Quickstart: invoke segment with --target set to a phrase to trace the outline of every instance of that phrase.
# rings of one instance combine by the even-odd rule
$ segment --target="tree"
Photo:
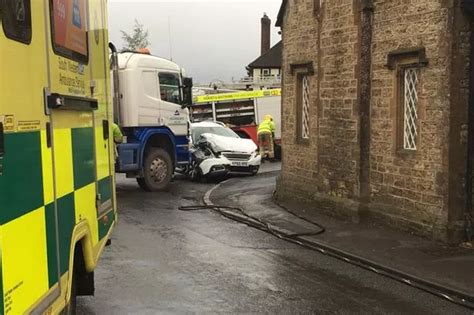
[[[129,35],[126,31],[121,30],[123,40],[125,44],[123,50],[128,50],[135,51],[141,48],[146,48],[151,44],[148,38],[149,34],[148,30],[145,30],[142,24],[135,20],[135,24],[133,28],[133,33]]]

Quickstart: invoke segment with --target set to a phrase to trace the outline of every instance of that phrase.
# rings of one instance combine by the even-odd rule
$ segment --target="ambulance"
[[[0,130],[0,314],[74,314],[77,296],[94,294],[94,270],[105,247],[108,243],[116,221],[116,206],[114,182],[114,149],[111,135],[112,107],[110,88],[106,0],[8,0],[0,2]]]

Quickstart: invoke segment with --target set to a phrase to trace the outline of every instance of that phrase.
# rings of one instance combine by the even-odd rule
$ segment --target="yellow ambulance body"
[[[110,135],[112,116],[108,55],[106,0],[0,0],[0,125],[0,297],[0,314],[55,314],[64,311],[71,313],[74,309],[76,295],[93,295],[93,272],[114,227],[116,216],[114,178],[114,147]]]

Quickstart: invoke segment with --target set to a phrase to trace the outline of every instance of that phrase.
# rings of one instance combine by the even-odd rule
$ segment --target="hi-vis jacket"
[[[264,119],[260,124],[258,128],[258,132],[256,133],[260,134],[269,133],[274,134],[275,130],[275,125],[271,116],[270,115],[266,115]]]

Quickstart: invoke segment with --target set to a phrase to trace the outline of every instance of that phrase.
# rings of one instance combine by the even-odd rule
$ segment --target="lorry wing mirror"
[[[184,107],[188,107],[192,106],[193,98],[192,94],[193,84],[193,79],[191,78],[183,78],[183,105]]]

